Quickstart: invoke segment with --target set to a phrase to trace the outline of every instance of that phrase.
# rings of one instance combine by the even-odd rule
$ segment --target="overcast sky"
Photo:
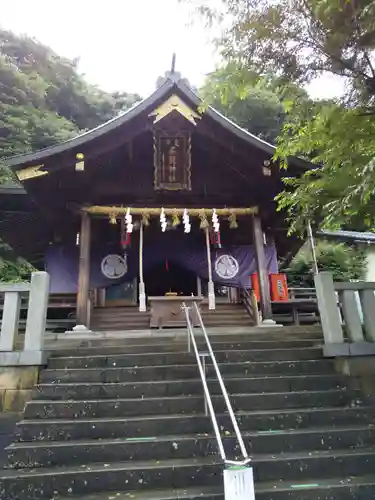
[[[26,33],[35,37],[41,42],[48,45],[61,55],[71,58],[80,56],[80,70],[86,74],[88,80],[109,91],[120,90],[139,93],[145,96],[154,90],[156,79],[171,67],[172,52],[177,52],[177,62],[176,69],[194,85],[202,83],[205,74],[214,68],[213,48],[208,33],[195,17],[193,24],[188,8],[174,0],[66,0],[59,2],[52,0],[14,0],[10,2],[2,0],[0,8],[0,22],[3,28],[8,28],[18,33]]]
[[[195,16],[193,23],[190,9],[176,0],[66,0],[62,1],[50,0],[0,0],[0,22],[3,28],[7,28],[19,33],[27,33],[53,48],[58,54],[71,58],[80,57],[80,69],[86,76],[89,81],[108,91],[120,90],[140,93],[144,98],[154,90],[156,79],[170,68],[173,51],[178,55],[176,69],[195,86],[199,86],[207,73],[213,70],[217,61],[211,41],[212,35]],[[337,83],[330,78],[323,81],[314,83],[311,87],[311,93],[316,97],[328,97],[337,93]]]

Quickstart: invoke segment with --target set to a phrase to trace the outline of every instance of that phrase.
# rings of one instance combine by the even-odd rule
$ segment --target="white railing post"
[[[48,302],[50,279],[49,273],[44,272],[36,272],[32,274],[30,292],[29,303],[26,327],[24,351],[42,351],[43,349],[44,336],[45,332]]]
[[[363,313],[363,318],[365,334],[367,340],[371,342],[375,342],[375,300],[374,289],[364,289],[359,291],[359,295]]]
[[[361,319],[358,308],[358,304],[356,298],[356,292],[353,290],[343,290],[339,295],[342,306],[342,311],[344,319],[347,335],[351,342],[364,342]]]
[[[21,299],[20,293],[17,291],[9,291],[5,292],[2,321],[1,327],[0,344],[0,351],[10,352],[14,350],[18,334],[19,322]]]
[[[329,356],[331,352],[335,356],[341,349],[344,356],[345,354],[344,336],[339,313],[337,305],[337,301],[332,274],[328,272],[322,272],[315,275],[314,279],[318,301],[318,305],[324,337],[325,344],[324,349],[325,355]]]

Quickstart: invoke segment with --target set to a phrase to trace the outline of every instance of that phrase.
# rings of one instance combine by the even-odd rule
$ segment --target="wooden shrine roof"
[[[12,184],[0,186],[0,235],[13,246],[15,250],[32,261],[36,260],[49,243],[58,239],[71,241],[79,227],[79,207],[90,205],[121,205],[165,207],[183,206],[188,208],[205,206],[218,208],[232,206],[245,207],[260,206],[265,228],[274,228],[276,242],[281,255],[286,255],[295,244],[287,235],[287,229],[283,214],[276,212],[274,198],[283,187],[281,175],[297,175],[310,167],[310,163],[298,158],[290,158],[290,168],[286,173],[280,172],[277,166],[268,177],[262,171],[265,162],[271,162],[275,151],[275,147],[243,129],[211,107],[205,108],[203,102],[175,72],[168,76],[160,87],[150,96],[119,116],[96,128],[64,142],[32,153],[10,157],[4,161],[23,184]],[[186,124],[191,127],[192,186],[190,190],[175,192],[154,190],[153,142],[152,131],[157,119],[149,119],[154,113],[175,97],[179,100],[184,115],[177,115],[177,121],[184,118]],[[85,172],[75,172],[77,154],[84,154]]]
[[[198,109],[205,104],[202,101],[181,78],[174,78],[173,74],[166,78],[165,82],[151,95],[120,115],[97,127],[81,134],[76,137],[50,147],[34,152],[26,154],[13,156],[5,159],[5,163],[10,167],[16,171],[31,163],[42,162],[56,155],[73,150],[80,153],[85,146],[89,146],[91,141],[102,137],[131,122],[165,99],[175,91],[176,91],[190,103]],[[208,105],[202,113],[202,116],[207,116],[226,131],[240,140],[268,154],[272,157],[275,151],[275,146],[263,140],[239,126],[212,107]],[[309,168],[310,164],[304,160],[299,158],[291,158],[291,163],[302,168]]]

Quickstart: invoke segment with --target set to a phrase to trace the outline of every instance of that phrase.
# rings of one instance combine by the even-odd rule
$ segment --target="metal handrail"
[[[200,324],[210,357],[214,367],[216,374],[233,428],[244,460],[240,461],[234,461],[226,459],[226,454],[220,433],[214,408],[212,403],[212,399],[208,387],[206,377],[200,358],[199,352],[190,318],[189,309],[184,302],[183,307],[186,316],[190,347],[190,340],[193,346],[198,366],[209,411],[221,457],[226,464],[245,465],[251,461],[247,452],[228,394],[209,339],[197,304],[194,303],[195,310]]]
[[[226,455],[218,424],[217,420],[213,406],[211,396],[209,391],[205,374],[200,358],[199,353],[192,326],[189,314],[189,309],[184,302],[183,307],[185,311],[189,336],[190,339],[193,346],[201,378],[205,396],[213,426],[220,454],[223,461],[226,461]]]

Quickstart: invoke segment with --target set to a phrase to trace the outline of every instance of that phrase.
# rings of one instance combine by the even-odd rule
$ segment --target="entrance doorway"
[[[166,293],[171,292],[186,296],[197,295],[197,282],[196,275],[192,272],[186,269],[181,266],[170,261],[164,261],[158,263],[144,273],[144,279],[147,296],[164,296]]]

